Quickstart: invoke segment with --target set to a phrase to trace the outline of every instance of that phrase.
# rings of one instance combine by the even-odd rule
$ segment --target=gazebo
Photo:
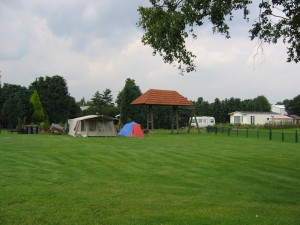
[[[153,130],[154,128],[153,117],[153,113],[152,106],[156,105],[161,106],[172,106],[173,108],[172,113],[171,124],[172,134],[174,127],[174,123],[176,123],[177,134],[179,132],[178,113],[178,107],[181,106],[188,106],[193,107],[193,103],[186,98],[179,94],[178,92],[170,90],[165,90],[149,89],[148,91],[136,99],[130,104],[135,105],[148,105],[147,120],[147,129],[149,129]],[[198,128],[198,133],[199,131],[199,126]],[[190,127],[189,125],[189,129],[190,131]]]

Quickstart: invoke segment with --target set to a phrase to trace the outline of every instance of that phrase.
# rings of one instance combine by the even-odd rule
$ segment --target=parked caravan
[[[198,124],[199,127],[202,128],[209,126],[211,126],[215,125],[215,119],[214,117],[202,116],[200,117],[196,117]],[[197,127],[196,121],[194,116],[190,118],[191,122],[191,126],[193,127]]]

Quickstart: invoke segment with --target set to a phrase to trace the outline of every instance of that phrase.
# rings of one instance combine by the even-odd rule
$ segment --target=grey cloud
[[[197,29],[198,39],[187,42],[196,55],[197,72],[180,76],[177,70],[172,65],[164,64],[160,56],[152,57],[152,49],[148,46],[143,46],[140,41],[142,34],[141,30],[135,26],[138,19],[137,6],[148,4],[149,0],[98,0],[66,0],[62,1],[44,0],[0,0],[0,64],[3,76],[3,82],[19,84],[25,86],[29,85],[36,77],[57,74],[65,77],[68,83],[70,94],[79,100],[82,96],[89,100],[97,90],[101,91],[108,87],[112,90],[115,98],[124,85],[125,79],[129,77],[135,79],[142,91],[146,91],[150,88],[156,88],[176,90],[193,101],[202,96],[205,100],[212,101],[218,96],[221,100],[226,97],[253,98],[264,93],[272,102],[295,97],[299,92],[299,84],[298,65],[285,63],[285,47],[277,48],[282,45],[270,46],[265,46],[266,57],[264,63],[257,62],[254,69],[251,60],[252,53],[255,48],[255,43],[251,43],[247,35],[248,25],[236,18],[231,27],[232,37],[229,41],[217,34],[213,35],[209,24]]]
[[[78,51],[84,51],[90,42],[97,38],[109,42],[112,48],[118,48],[129,40],[127,38],[136,27],[136,22],[138,17],[136,7],[136,3],[133,1],[120,1],[117,5],[114,1],[104,4],[94,4],[88,1],[84,2],[83,1],[77,2],[75,0],[74,4],[54,7],[49,9],[45,5],[42,9],[40,6],[35,9],[41,19],[46,19],[48,25],[52,32],[56,35],[73,39],[74,49]],[[86,16],[85,14],[89,7],[93,7],[94,13],[91,17]]]

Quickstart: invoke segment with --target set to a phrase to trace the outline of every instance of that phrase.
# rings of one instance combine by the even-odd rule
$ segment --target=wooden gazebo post
[[[187,133],[188,132],[189,133],[191,128],[192,118],[194,118],[195,119],[198,132],[199,134],[200,132],[200,128],[196,117],[195,108],[193,108],[193,113],[190,120],[189,121],[189,125]]]
[[[173,135],[174,125],[174,121],[176,124],[177,135],[179,132],[179,126],[178,117],[179,119],[178,114],[178,108],[177,106],[173,106],[172,114],[171,123],[171,132]]]
[[[147,130],[151,129],[152,130],[154,129],[153,116],[153,114],[152,105],[148,105],[147,120]]]

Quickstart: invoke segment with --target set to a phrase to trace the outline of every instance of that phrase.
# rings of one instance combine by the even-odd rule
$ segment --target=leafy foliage
[[[104,93],[100,93],[99,91],[96,92],[91,100],[89,109],[84,113],[89,114],[99,114],[108,116],[113,117],[120,113],[117,107],[116,108],[113,102],[113,97],[110,89],[106,88],[103,92]],[[86,104],[84,99],[82,99],[81,102],[81,104]]]
[[[213,104],[212,105],[213,114],[215,118],[216,121],[224,121],[224,113],[223,106],[220,100],[218,99],[220,98],[216,98]]]
[[[195,106],[195,111],[196,115],[201,116],[212,115],[211,108],[210,110],[210,105],[208,101],[203,101],[205,100],[201,97],[199,97],[196,102],[193,102]]]
[[[135,100],[137,98],[142,94],[140,88],[135,84],[135,80],[129,78],[125,81],[125,85],[121,92],[119,92],[118,96],[116,101],[119,107],[120,111],[120,120],[121,124],[124,124],[130,121],[135,121],[142,124],[143,125],[145,124],[146,108],[143,106],[135,106],[131,105],[131,102]]]
[[[213,0],[149,0],[152,6],[148,7],[139,7],[140,18],[138,24],[145,32],[142,38],[143,44],[152,46],[154,56],[158,53],[162,56],[165,63],[177,63],[181,72],[189,72],[195,70],[194,58],[196,57],[193,53],[186,48],[185,41],[190,35],[195,39],[197,36],[194,31],[194,27],[201,26],[209,20],[212,24],[213,32],[217,32],[223,34],[226,38],[230,38],[228,21],[233,20],[233,11],[240,10],[243,12],[244,19],[249,20],[249,16],[250,12],[248,8],[253,2],[250,0],[233,0],[229,1]],[[258,38],[261,42],[276,43],[281,38],[287,46],[288,61],[298,62],[300,59],[300,36],[299,23],[300,25],[299,1],[273,0],[262,0],[259,6],[259,12],[258,19],[251,25],[254,26],[250,30],[251,40]]]
[[[100,112],[102,107],[104,106],[104,102],[103,102],[101,94],[100,94],[98,90],[94,95],[92,99],[92,106],[94,110],[92,110],[96,112],[94,113],[98,113]]]
[[[34,111],[32,115],[32,122],[36,124],[39,124],[45,120],[45,116],[43,108],[38,94],[37,90],[35,89],[30,99],[30,103],[31,103],[34,109]]]
[[[80,116],[81,111],[80,107],[76,102],[75,98],[70,96],[69,97],[70,106],[69,111],[69,119],[71,119],[76,118],[79,114]]]
[[[286,100],[284,101],[287,113],[291,115],[295,115],[300,116],[300,95],[299,95],[295,97],[291,100]]]
[[[2,112],[2,124],[6,127],[8,127],[15,128],[18,122],[18,118],[24,120],[22,119],[28,116],[27,114],[30,110],[30,106],[28,101],[30,94],[30,93],[26,87],[21,87],[23,86],[17,85],[7,84],[5,83],[2,88],[1,93],[2,91],[2,98],[3,102],[2,105],[2,109],[0,109]]]
[[[300,28],[299,30],[300,22],[300,13],[299,0],[289,0],[291,1],[283,0],[263,0],[259,5],[260,10],[260,14],[258,19],[253,25],[253,27],[250,31],[251,36],[251,40],[257,38],[262,41],[276,44],[281,38],[286,45],[287,43],[287,52],[288,56],[287,61],[289,62],[293,61],[297,63],[300,59]]]
[[[44,107],[44,110],[51,124],[53,122],[59,123],[62,122],[66,122],[69,116],[70,106],[70,97],[68,91],[67,83],[63,77],[56,75],[51,77],[47,76],[45,77],[40,77],[30,85],[29,90],[33,91],[35,89],[37,90],[40,96],[41,101]]]

